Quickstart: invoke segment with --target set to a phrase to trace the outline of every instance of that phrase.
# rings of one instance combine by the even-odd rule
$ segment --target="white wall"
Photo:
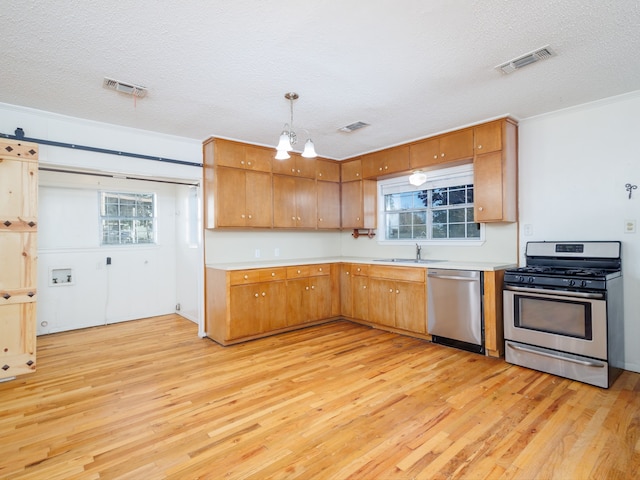
[[[202,243],[194,248],[186,244],[185,224],[190,218],[182,216],[186,188],[170,184],[56,173],[41,171],[38,236],[38,317],[39,333],[127,320],[175,312],[176,302],[181,304],[181,313],[195,322],[201,319],[202,305]],[[199,164],[202,160],[201,141],[83,120],[6,104],[0,104],[0,133],[12,135],[17,127],[22,127],[26,137],[173,159]],[[158,192],[159,245],[131,247],[100,247],[98,243],[97,191],[104,187],[121,190]],[[200,167],[42,145],[38,159],[41,167],[77,169],[183,181],[200,181],[202,175]],[[74,268],[74,285],[49,287],[49,269],[53,267]],[[112,258],[112,266],[106,267],[105,262],[107,255]]]
[[[640,221],[640,190],[635,190],[630,200],[624,184],[629,183],[640,186],[640,147],[638,141],[640,130],[640,91],[625,95],[520,121],[519,134],[520,241],[522,256],[527,240],[618,240],[622,242],[625,328],[625,369],[640,372],[640,350],[637,346],[640,334],[640,230],[635,233],[625,233],[625,221],[629,219]],[[532,230],[531,235],[524,235],[526,225]]]

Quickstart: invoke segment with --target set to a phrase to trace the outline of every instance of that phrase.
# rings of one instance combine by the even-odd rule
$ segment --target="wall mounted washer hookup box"
[[[69,267],[65,267],[61,268],[50,268],[49,273],[49,285],[51,286],[74,285],[74,278],[73,269]]]

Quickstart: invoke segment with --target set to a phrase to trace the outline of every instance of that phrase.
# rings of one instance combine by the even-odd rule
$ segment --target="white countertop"
[[[353,263],[374,264],[411,267],[418,268],[435,268],[459,270],[468,270],[493,271],[516,267],[515,263],[484,262],[478,261],[459,261],[439,260],[435,259],[430,263],[401,262],[381,261],[380,259],[355,257],[321,257],[319,258],[307,258],[280,260],[273,259],[261,261],[257,260],[248,262],[212,263],[207,264],[206,267],[222,270],[240,270],[258,268],[263,268],[282,267],[300,265],[326,263]],[[429,262],[429,258],[423,260]]]

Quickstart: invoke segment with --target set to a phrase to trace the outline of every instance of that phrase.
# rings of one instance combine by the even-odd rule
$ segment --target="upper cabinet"
[[[362,173],[362,162],[360,157],[358,157],[353,159],[341,162],[341,181],[346,182],[360,180],[363,178]]]
[[[476,222],[517,222],[517,125],[508,118],[497,121],[482,125],[474,128],[475,144],[474,167],[474,214]]]
[[[315,178],[320,181],[333,182],[340,182],[340,163],[336,161],[333,161],[320,158],[316,158],[315,166],[316,168]]]
[[[406,171],[410,169],[409,160],[409,145],[403,145],[391,148],[361,156],[363,178],[373,178]]]
[[[213,155],[216,166],[222,166],[267,172],[271,172],[272,168],[272,159],[274,156],[273,149],[220,139],[215,139]]]
[[[410,169],[434,166],[466,159],[471,161],[474,154],[474,133],[473,129],[470,128],[430,138],[410,145]]]
[[[307,158],[303,157],[299,154],[291,152],[290,154],[290,158],[285,160],[273,160],[272,165],[272,169],[273,173],[294,176],[309,178],[316,178],[316,158]]]

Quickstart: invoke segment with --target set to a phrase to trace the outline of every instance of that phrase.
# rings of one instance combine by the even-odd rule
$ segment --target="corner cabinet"
[[[37,258],[36,241],[37,233],[38,145],[31,143],[7,140],[0,140],[0,255],[2,266],[0,270],[0,380],[6,380],[24,374],[34,372],[36,367],[36,285],[37,275],[36,264]]]

